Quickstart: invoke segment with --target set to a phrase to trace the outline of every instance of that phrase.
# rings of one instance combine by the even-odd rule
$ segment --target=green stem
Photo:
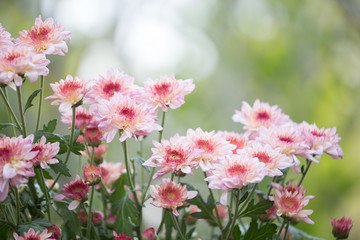
[[[304,179],[311,165],[312,161],[308,160],[307,161],[307,165],[305,171],[303,173],[298,185],[300,186]]]
[[[39,99],[38,112],[36,126],[36,132],[39,128],[39,126],[41,117],[42,105],[43,101],[44,81],[44,76],[40,76],[40,90],[41,88]]]
[[[3,90],[0,90],[1,96],[2,97],[5,104],[9,113],[12,117],[20,131],[22,131],[22,129],[21,125],[16,117],[14,112],[7,98],[5,92],[4,94]]]
[[[285,218],[281,226],[277,235],[276,240],[278,240],[280,238],[281,232],[285,225],[287,221]]]
[[[16,201],[16,225],[19,226],[20,224],[20,203],[18,189],[16,188],[14,188],[14,193]]]
[[[217,222],[217,223],[222,233],[223,230],[223,227],[219,213],[216,205],[215,200],[212,189],[209,188],[209,182],[206,181],[207,186],[209,190],[210,196],[212,200],[212,201],[214,204],[215,211],[217,219],[216,218]],[[205,178],[207,178],[207,173],[205,172],[203,172]]]
[[[238,212],[239,212],[239,207],[240,193],[240,189],[237,189],[235,199],[235,209],[234,214],[230,227],[225,236],[225,239],[223,240],[226,240],[230,238],[231,234],[233,231],[236,221]]]
[[[286,240],[287,236],[288,230],[290,223],[288,220],[285,228],[285,232],[284,235],[283,240]]]
[[[21,87],[17,86],[16,85],[16,89],[18,100],[19,112],[22,125],[23,135],[24,139],[25,138],[27,134],[26,129],[26,125],[24,113],[23,111],[22,100]]]
[[[186,239],[183,234],[180,227],[178,222],[177,219],[172,212],[168,213],[171,215],[171,218],[174,225],[178,232],[178,233],[180,236],[182,240],[186,240]]]
[[[238,213],[241,214],[241,211],[245,208],[252,197],[258,185],[258,183],[256,183],[253,187],[249,195],[240,209]],[[238,204],[237,202],[236,204]]]
[[[68,148],[66,157],[64,163],[66,165],[69,159],[70,154],[72,149],[74,136],[75,125],[76,115],[76,108],[74,105],[72,108],[72,124],[71,129],[70,140]],[[61,175],[59,172],[55,179],[52,185],[50,186],[49,191],[51,191],[59,179]]]
[[[43,174],[42,169],[37,169],[38,172],[40,176],[40,181],[41,179],[40,183],[42,186],[44,190],[45,200],[46,200],[47,210],[48,219],[51,223],[50,205],[50,201],[49,198],[48,191],[47,187],[45,183],[45,179]]]
[[[166,113],[164,110],[162,113],[162,120],[161,124],[162,130],[159,131],[159,137],[158,142],[161,142],[162,137],[164,129],[165,117]]]
[[[6,85],[1,85],[1,88],[3,92],[6,99],[8,99],[6,88]],[[9,109],[7,109],[9,122],[12,123],[12,117],[11,113]],[[15,127],[13,125],[11,128],[13,136],[15,137],[16,135]]]
[[[162,211],[162,216],[160,224],[158,229],[156,233],[158,236],[161,231],[163,226],[163,225],[165,221],[165,217],[166,211],[164,208]]]
[[[268,200],[271,193],[272,187],[271,183],[270,182],[269,187],[267,195]],[[275,182],[277,177],[278,176],[274,176],[271,182]]]
[[[87,236],[89,240],[90,238],[91,231],[92,215],[92,206],[94,193],[95,187],[96,186],[92,185],[91,190],[89,204],[88,223],[87,221]]]

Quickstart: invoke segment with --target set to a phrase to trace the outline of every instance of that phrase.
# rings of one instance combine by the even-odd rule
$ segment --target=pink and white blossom
[[[45,169],[48,167],[47,164],[57,164],[59,161],[55,158],[54,157],[56,156],[60,149],[59,147],[60,143],[59,142],[51,143],[46,143],[46,139],[45,136],[42,136],[40,142],[34,144],[32,150],[33,151],[38,151],[38,154],[30,161],[32,161],[34,166],[39,166],[40,164],[41,168]]]
[[[35,232],[36,231],[32,228],[31,227],[28,231],[23,233],[23,236],[19,236],[15,231],[13,234],[15,240],[56,240],[56,239],[51,237],[52,235],[52,233],[49,233],[47,229],[46,229],[42,232],[39,231]]]
[[[11,38],[11,34],[4,29],[6,28],[3,28],[1,22],[0,25],[0,49],[5,48],[9,45],[13,44],[12,41],[13,39]]]
[[[95,110],[95,106],[93,105],[92,104],[89,110],[87,108],[80,106],[76,108],[75,124],[75,128],[80,128],[81,131],[83,131],[89,126],[94,124],[95,120],[93,111]],[[71,129],[72,121],[72,111],[73,110],[69,109],[67,110],[69,111],[61,112],[61,121],[65,124],[69,125],[69,129]]]
[[[219,131],[220,136],[224,137],[226,141],[229,141],[231,145],[232,144],[236,146],[235,150],[234,148],[233,150],[233,154],[237,154],[237,150],[242,149],[246,147],[249,141],[249,134],[245,133],[244,134],[240,134],[235,132],[221,131]]]

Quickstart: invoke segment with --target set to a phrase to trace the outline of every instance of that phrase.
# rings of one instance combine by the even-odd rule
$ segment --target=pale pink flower
[[[153,154],[148,160],[143,163],[143,165],[153,167],[163,167],[154,175],[153,179],[157,179],[170,172],[181,172],[187,174],[192,174],[192,170],[196,165],[194,162],[195,159],[201,157],[203,152],[202,150],[196,149],[190,144],[185,137],[181,137],[177,134],[168,140],[162,139],[161,143],[153,141],[154,148],[151,149]]]
[[[339,219],[331,219],[331,223],[333,228],[332,232],[336,239],[347,239],[351,229],[353,225],[353,222],[351,218],[350,217],[346,218],[345,215],[343,218]]]
[[[246,134],[241,134],[234,132],[223,131],[219,131],[220,136],[224,137],[226,141],[227,141],[231,142],[229,143],[234,145],[237,147],[233,150],[233,154],[237,154],[237,150],[242,149],[247,146],[249,139],[249,134],[245,133]]]
[[[105,186],[108,190],[109,191],[111,191],[113,184],[121,175],[123,173],[126,171],[126,167],[119,162],[115,163],[111,162],[107,162],[105,161],[100,165],[102,169],[102,181]]]
[[[51,62],[47,60],[43,54],[36,53],[30,48],[26,46],[22,45],[15,45],[11,44],[4,48],[0,52],[0,83],[6,84],[14,89],[18,86],[21,86],[23,82],[23,76],[28,77],[31,83],[35,83],[39,75],[45,76],[50,72],[46,66]]]
[[[41,168],[45,169],[48,167],[47,164],[56,164],[59,162],[55,157],[59,151],[60,150],[59,146],[60,142],[50,143],[46,143],[46,139],[45,136],[42,136],[40,142],[34,144],[33,147],[32,151],[38,151],[38,154],[30,161],[32,161],[34,166],[39,166],[40,164]]]
[[[305,197],[306,191],[303,186],[298,186],[296,181],[293,186],[290,181],[287,186],[285,183],[283,188],[279,183],[271,183],[275,190],[275,195],[268,198],[275,203],[274,204],[277,209],[277,215],[290,218],[296,222],[303,221],[310,224],[315,224],[312,220],[308,218],[308,215],[312,214],[314,210],[302,210],[309,202],[309,200],[315,197],[310,195]]]
[[[209,182],[209,188],[214,189],[220,189],[225,190],[221,197],[220,201],[222,205],[227,205],[227,192],[232,189],[241,189],[251,183],[260,183],[267,174],[267,170],[264,163],[259,161],[258,158],[253,158],[248,155],[244,150],[239,150],[238,153],[227,157],[222,161],[220,163],[214,164],[214,169],[209,171],[209,176],[205,180]]]
[[[223,159],[227,156],[232,154],[236,146],[227,141],[219,134],[214,131],[208,132],[204,131],[198,127],[196,130],[188,129],[186,136],[191,143],[194,148],[198,149],[203,150],[202,156],[194,160],[203,171],[207,171],[214,167],[212,165]]]
[[[100,226],[102,223],[104,219],[104,214],[103,216],[102,212],[98,211],[93,211],[92,214],[92,220],[94,225],[96,226]]]
[[[13,44],[12,41],[13,39],[11,38],[11,34],[4,29],[6,28],[3,28],[1,22],[0,25],[0,49],[5,48],[9,45]]]
[[[104,161],[103,160],[108,148],[108,145],[103,144],[96,147],[95,146],[94,157],[94,161],[96,164],[100,164]],[[81,151],[82,156],[86,158],[89,162],[91,160],[89,155],[87,151]],[[92,153],[93,146],[92,148],[90,145],[89,150],[89,152]]]
[[[31,134],[25,140],[22,136],[9,138],[5,136],[0,139],[0,202],[4,200],[7,197],[9,189],[9,182],[13,186],[17,187],[18,183],[26,183],[29,181],[25,177],[35,176],[33,169],[33,164],[31,160],[38,154],[38,151],[32,151],[33,147],[32,142],[35,136]]]
[[[177,212],[177,208],[183,206],[187,206],[188,204],[185,200],[194,198],[197,194],[197,191],[188,191],[185,185],[178,184],[174,181],[172,181],[168,178],[162,179],[162,180],[160,185],[150,185],[151,196],[155,199],[150,203],[153,205],[160,208],[166,208],[172,211],[175,216],[179,216],[179,213]]]
[[[48,233],[48,230],[46,229],[42,232],[40,234],[40,231],[34,232],[36,231],[32,228],[31,227],[28,231],[23,233],[23,236],[19,236],[18,234],[14,232],[13,235],[15,240],[56,240],[55,238],[51,238],[52,234],[53,233]]]
[[[90,187],[89,185],[85,183],[84,179],[79,179],[81,178],[77,175],[75,179],[76,180],[71,180],[70,182],[65,184],[62,189],[62,194],[61,194],[54,196],[54,200],[59,201],[60,201],[66,198],[73,200],[69,205],[68,208],[69,210],[73,210],[77,208],[79,204],[87,198],[88,190],[89,192]]]
[[[322,156],[324,152],[328,154],[335,159],[344,157],[344,155],[341,148],[338,143],[341,139],[336,132],[336,128],[331,128],[325,129],[323,128],[319,129],[315,123],[310,125],[306,122],[302,122],[299,126],[303,133],[305,140],[305,144],[309,146],[310,148],[309,154],[304,154],[303,156],[310,160],[318,163],[319,161],[315,158],[318,158]]]
[[[65,80],[62,79],[58,82],[49,84],[54,92],[54,94],[44,99],[47,100],[55,100],[50,105],[59,105],[59,111],[64,112],[68,111],[75,105],[79,104],[83,99],[88,89],[86,82],[82,79],[77,77],[73,78],[71,75],[67,75]]]
[[[86,96],[88,98],[84,103],[95,103],[102,99],[108,100],[116,93],[120,93],[124,96],[132,96],[132,92],[137,88],[134,84],[134,78],[118,70],[111,69],[107,71],[106,78],[100,75],[98,79],[92,80],[92,86]]]
[[[280,170],[281,169],[290,168],[293,164],[292,160],[285,155],[286,154],[281,153],[281,149],[278,147],[273,147],[268,144],[264,144],[256,141],[250,141],[245,149],[245,150],[250,157],[254,158],[258,158],[259,161],[264,163],[267,170],[268,171],[267,176],[271,177],[284,175],[283,174]]]
[[[76,108],[75,124],[75,128],[80,128],[81,131],[84,131],[86,127],[87,127],[93,124],[95,119],[94,118],[93,110],[95,106],[92,106],[90,110],[89,110],[84,107],[80,106]],[[61,112],[61,121],[65,124],[70,125],[69,129],[71,129],[72,121],[72,111],[71,109],[67,110],[69,111]]]
[[[119,139],[122,142],[128,138],[132,138],[132,137],[136,139],[136,135],[145,133],[149,133],[153,131],[158,131],[162,129],[161,126],[155,123],[156,120],[153,113],[149,107],[144,104],[137,104],[134,100],[127,96],[123,96],[121,93],[117,93],[108,100],[99,100],[97,115],[99,122],[99,129],[104,132],[104,136],[108,143],[112,141],[115,135],[121,130],[122,134]]]
[[[241,111],[235,110],[235,113],[232,118],[234,122],[239,122],[244,124],[244,129],[251,132],[255,132],[262,126],[268,128],[274,126],[278,126],[290,122],[289,116],[284,114],[280,108],[279,109],[277,105],[271,106],[267,103],[261,102],[257,99],[254,103],[253,108],[246,102],[242,102],[242,106]]]
[[[102,170],[101,166],[90,165],[90,167],[87,163],[83,169],[83,174],[85,181],[89,183],[89,185],[91,185],[98,184],[101,180],[102,174]]]
[[[97,125],[93,125],[86,128],[84,132],[84,138],[87,143],[89,146],[93,146],[95,147],[99,146],[104,139],[103,134],[100,130]]]
[[[163,111],[167,112],[169,106],[172,110],[178,108],[185,103],[184,96],[190,93],[194,90],[195,86],[192,79],[182,80],[176,80],[174,73],[170,76],[162,76],[158,81],[154,81],[150,79],[144,82],[144,90],[146,98],[145,101],[152,105],[154,109],[162,108]]]
[[[309,151],[309,146],[306,145],[304,141],[304,137],[301,131],[297,125],[294,123],[278,127],[264,128],[260,128],[258,137],[256,140],[263,143],[270,144],[274,148],[280,148],[281,152],[291,158],[293,163],[292,168],[295,173],[301,173],[299,168],[300,162],[296,156],[297,155],[302,156]]]
[[[59,24],[55,22],[52,18],[48,18],[43,22],[40,15],[35,21],[35,26],[32,27],[31,30],[25,30],[21,31],[18,39],[14,39],[16,43],[21,43],[25,44],[34,48],[35,52],[47,54],[59,55],[64,56],[64,53],[67,53],[68,49],[67,45],[70,41],[70,36],[71,32],[67,31]]]

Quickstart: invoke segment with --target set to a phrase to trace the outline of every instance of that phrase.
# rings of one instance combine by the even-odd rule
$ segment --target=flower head
[[[110,228],[113,228],[115,226],[117,215],[113,214],[115,215],[111,215],[111,214],[107,216],[106,221],[106,226]]]
[[[45,76],[50,72],[46,66],[51,62],[42,54],[36,53],[30,48],[26,46],[22,45],[9,45],[5,48],[1,49],[0,54],[0,84],[2,83],[8,85],[12,88],[15,89],[16,86],[21,86],[23,82],[23,78],[24,76],[29,78],[30,82],[35,83],[39,75]]]
[[[83,174],[85,181],[89,183],[89,185],[93,185],[97,184],[101,181],[102,169],[100,166],[91,165],[90,167],[87,163],[83,169]]]
[[[308,218],[308,215],[312,214],[314,210],[302,210],[308,204],[309,200],[314,198],[314,196],[305,196],[306,192],[303,187],[298,185],[296,181],[293,186],[289,181],[288,185],[284,184],[284,187],[276,183],[271,183],[275,190],[275,195],[268,198],[274,202],[274,204],[277,209],[277,215],[290,218],[296,222],[303,221],[310,224],[315,224],[312,220]]]
[[[25,177],[35,176],[33,169],[33,164],[31,160],[38,154],[38,151],[33,151],[33,147],[32,142],[34,138],[34,135],[29,135],[25,140],[22,136],[9,138],[5,136],[0,139],[0,201],[2,201],[7,197],[9,189],[9,183],[16,187],[18,186],[17,182],[23,183],[27,183],[29,181]]]
[[[47,100],[55,100],[50,105],[59,105],[59,112],[65,112],[70,110],[72,106],[76,105],[80,103],[84,97],[88,89],[86,82],[80,78],[76,77],[74,79],[71,75],[67,75],[65,80],[62,79],[58,82],[51,84],[50,85],[54,93],[54,94],[44,99]]]
[[[194,90],[195,86],[192,79],[182,80],[177,80],[174,75],[160,77],[159,81],[154,81],[150,79],[145,82],[144,81],[145,95],[149,96],[145,100],[156,109],[160,107],[164,112],[168,111],[168,107],[174,109],[178,108],[185,103],[184,96],[190,93]]]
[[[162,180],[160,185],[150,185],[151,196],[155,199],[150,203],[153,205],[160,208],[166,208],[172,210],[174,215],[178,216],[177,208],[183,206],[187,206],[188,204],[185,200],[194,198],[197,194],[197,191],[187,191],[186,186],[182,186],[181,184],[176,184],[176,182],[172,181],[168,178],[162,179]]]
[[[340,219],[331,219],[331,223],[333,228],[332,232],[336,239],[347,239],[350,231],[353,225],[353,222],[351,218],[350,217],[346,218],[345,216]]]
[[[40,231],[34,232],[36,231],[32,228],[31,227],[28,231],[23,233],[23,236],[19,236],[18,234],[14,232],[13,235],[15,240],[56,240],[50,236],[52,236],[52,233],[48,233],[48,230],[46,229],[42,232],[40,234]]]
[[[105,186],[110,192],[111,188],[112,190],[113,184],[121,175],[125,170],[127,168],[119,162],[115,163],[111,162],[107,162],[105,161],[100,165],[102,169],[102,181]]]
[[[226,205],[227,203],[227,192],[232,189],[241,189],[251,183],[258,183],[263,180],[267,173],[267,170],[264,163],[259,161],[258,158],[253,158],[251,157],[243,151],[239,151],[238,154],[234,155],[228,156],[220,163],[215,164],[213,169],[209,171],[209,176],[205,180],[209,182],[209,188],[214,189],[219,189],[226,190],[223,194],[220,200],[221,204]]]
[[[79,179],[81,178],[77,175],[75,179],[64,185],[62,189],[62,194],[61,194],[54,196],[54,200],[59,201],[63,200],[64,198],[68,198],[72,200],[74,200],[68,205],[69,210],[73,210],[77,208],[79,204],[87,198],[87,195],[90,188],[88,184],[85,183],[84,179]]]
[[[38,151],[38,153],[32,160],[34,166],[39,166],[40,164],[41,168],[45,169],[48,167],[47,164],[56,164],[59,162],[55,157],[59,151],[60,150],[59,146],[60,142],[50,143],[46,143],[46,139],[45,136],[42,136],[40,142],[34,144],[32,150],[33,151]]]
[[[71,32],[65,31],[63,27],[59,24],[55,22],[52,18],[48,18],[43,22],[40,15],[35,21],[35,26],[32,27],[31,30],[25,30],[21,31],[18,39],[15,39],[15,42],[25,44],[34,48],[34,51],[40,53],[49,54],[60,55],[64,56],[64,53],[67,53],[68,49],[67,45],[70,41],[70,36]]]
[[[142,232],[142,236],[144,240],[153,240],[157,239],[156,232],[155,234],[155,229],[151,227],[151,228],[146,229]]]
[[[154,167],[163,167],[154,175],[153,179],[159,178],[167,173],[172,172],[180,172],[187,174],[191,174],[191,170],[195,167],[194,160],[202,155],[203,151],[195,148],[189,143],[185,137],[181,137],[177,134],[169,140],[163,139],[160,143],[153,141],[155,148],[152,148],[153,155],[142,165]]]
[[[0,24],[0,49],[5,48],[9,45],[13,44],[12,41],[11,34],[8,32],[3,28],[1,22]]]
[[[249,135],[245,133],[246,134],[239,134],[239,133],[223,131],[222,133],[221,131],[219,132],[220,136],[224,137],[226,141],[227,141],[231,142],[229,143],[234,145],[237,147],[233,150],[233,154],[237,154],[237,150],[242,149],[247,146],[249,139]]]
[[[53,226],[49,226],[45,228],[48,230],[48,233],[53,234],[49,237],[56,240],[60,240],[61,234],[62,232],[60,228],[56,225],[51,225]]]
[[[108,100],[100,100],[98,107],[98,118],[100,122],[99,129],[104,132],[104,136],[107,140],[108,143],[112,141],[114,137],[118,132],[120,130],[122,130],[122,134],[119,140],[122,142],[129,138],[134,137],[136,140],[136,135],[146,135],[153,131],[158,131],[162,129],[159,125],[155,123],[156,119],[153,113],[149,107],[144,104],[137,104],[134,100],[127,96],[123,96],[121,93],[117,93]]]
[[[118,233],[120,234],[118,234],[114,231],[113,230],[114,240],[132,240],[132,238],[127,236],[123,234]]]
[[[87,142],[89,146],[96,147],[100,145],[103,140],[103,134],[98,127],[99,126],[93,125],[95,126],[88,127],[85,129],[84,134],[84,138],[86,142]]]
[[[91,110],[95,109],[92,106],[89,111],[84,107],[80,106],[76,108],[75,124],[75,128],[80,128],[81,131],[84,131],[88,126],[93,125],[95,121],[93,112]],[[69,125],[70,130],[71,129],[72,121],[72,113],[71,109],[67,109],[69,110],[61,113],[61,121],[65,124]]]
[[[85,103],[95,103],[102,99],[108,100],[116,93],[120,93],[124,96],[132,96],[132,92],[137,88],[134,84],[134,78],[118,70],[113,70],[111,69],[107,71],[106,77],[101,76],[97,79],[92,81],[93,84],[86,96],[88,98]]]
[[[98,211],[93,211],[92,214],[92,220],[94,225],[96,226],[100,226],[102,223],[104,219],[104,214],[103,216],[102,212]]]
[[[236,147],[235,145],[231,144],[222,137],[219,133],[215,133],[215,131],[207,132],[199,128],[198,127],[195,131],[190,128],[187,132],[187,137],[191,144],[195,149],[199,149],[203,151],[202,156],[194,160],[202,169],[203,171],[207,171],[211,169],[215,163],[223,159],[228,155],[231,155]]]
[[[253,108],[246,102],[242,102],[242,106],[241,111],[235,110],[235,114],[233,116],[233,122],[239,122],[244,124],[244,129],[252,132],[256,132],[261,126],[268,128],[272,126],[277,126],[281,125],[290,121],[289,116],[285,115],[282,111],[277,105],[271,106],[267,103],[261,102],[257,99],[254,103]]]

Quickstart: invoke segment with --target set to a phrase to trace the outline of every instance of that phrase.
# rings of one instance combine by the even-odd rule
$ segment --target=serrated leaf
[[[19,129],[17,125],[13,123],[0,123],[0,129],[2,129],[8,127],[16,127],[14,128]]]
[[[70,171],[69,170],[65,164],[59,159],[58,158],[59,163],[57,164],[49,164],[50,168],[56,173],[60,173],[65,176],[70,177],[71,177]]]
[[[63,202],[59,202],[55,201],[55,203],[61,216],[64,221],[65,228],[67,228],[71,231],[67,231],[70,233],[75,233],[79,235],[81,235],[81,224],[75,211],[72,211],[68,210],[68,204]]]
[[[85,149],[85,145],[79,142],[74,142],[72,147],[71,152],[72,152],[77,155],[81,155],[80,151],[84,151]]]
[[[25,114],[26,110],[33,106],[32,102],[33,100],[41,90],[42,89],[38,89],[36,90],[31,94],[27,100],[27,101],[24,107],[24,112]]]
[[[135,222],[137,218],[138,212],[135,206],[133,201],[129,198],[129,194],[126,194],[124,197],[114,202],[112,206],[115,210],[115,212],[117,216],[115,226],[115,231],[121,233],[123,233],[128,236],[133,237],[133,222]]]
[[[267,209],[269,209],[273,204],[273,202],[269,201],[261,201],[254,205],[254,200],[251,200],[246,208],[243,212],[239,214],[239,217],[252,217],[250,218],[256,217],[260,214],[265,214]]]
[[[140,157],[136,157],[131,160],[134,160],[140,165],[149,173],[150,173],[150,168],[151,167],[142,165],[145,161],[146,160]]]
[[[46,227],[54,225],[52,223],[47,220],[41,219],[37,219],[20,225],[19,224],[18,231],[21,233],[26,232],[31,228],[32,228],[36,231],[43,231]]]
[[[263,226],[258,229],[258,225],[256,220],[254,218],[250,224],[250,226],[246,233],[245,232],[244,240],[260,240],[273,239],[273,235],[276,233],[277,227],[275,224],[267,224]]]
[[[191,213],[190,215],[195,218],[198,219],[207,219],[208,218],[207,215],[202,212],[193,212],[195,213]]]
[[[292,235],[295,239],[296,240],[301,240],[305,238],[307,239],[314,240],[325,240],[322,238],[315,237],[311,235],[310,235],[307,233],[291,225],[289,226],[289,230]]]
[[[113,191],[114,191],[111,195],[111,201],[114,202],[120,199],[125,196],[126,191],[124,187],[127,183],[128,184],[126,173],[123,173],[115,182],[113,185]]]
[[[43,131],[53,133],[55,131],[57,123],[57,119],[53,119],[49,121],[47,125],[44,124],[43,129]]]
[[[53,179],[53,178],[49,173],[49,172],[44,169],[42,169],[43,174],[46,180],[47,179]]]
[[[197,206],[201,209],[202,212],[205,217],[204,219],[210,219],[216,222],[216,220],[212,212],[212,208],[208,206],[206,202],[204,200],[199,192],[198,193],[195,198],[189,199],[186,201],[189,202],[189,203]],[[189,184],[186,184],[188,190],[193,190],[191,191],[197,190]]]

